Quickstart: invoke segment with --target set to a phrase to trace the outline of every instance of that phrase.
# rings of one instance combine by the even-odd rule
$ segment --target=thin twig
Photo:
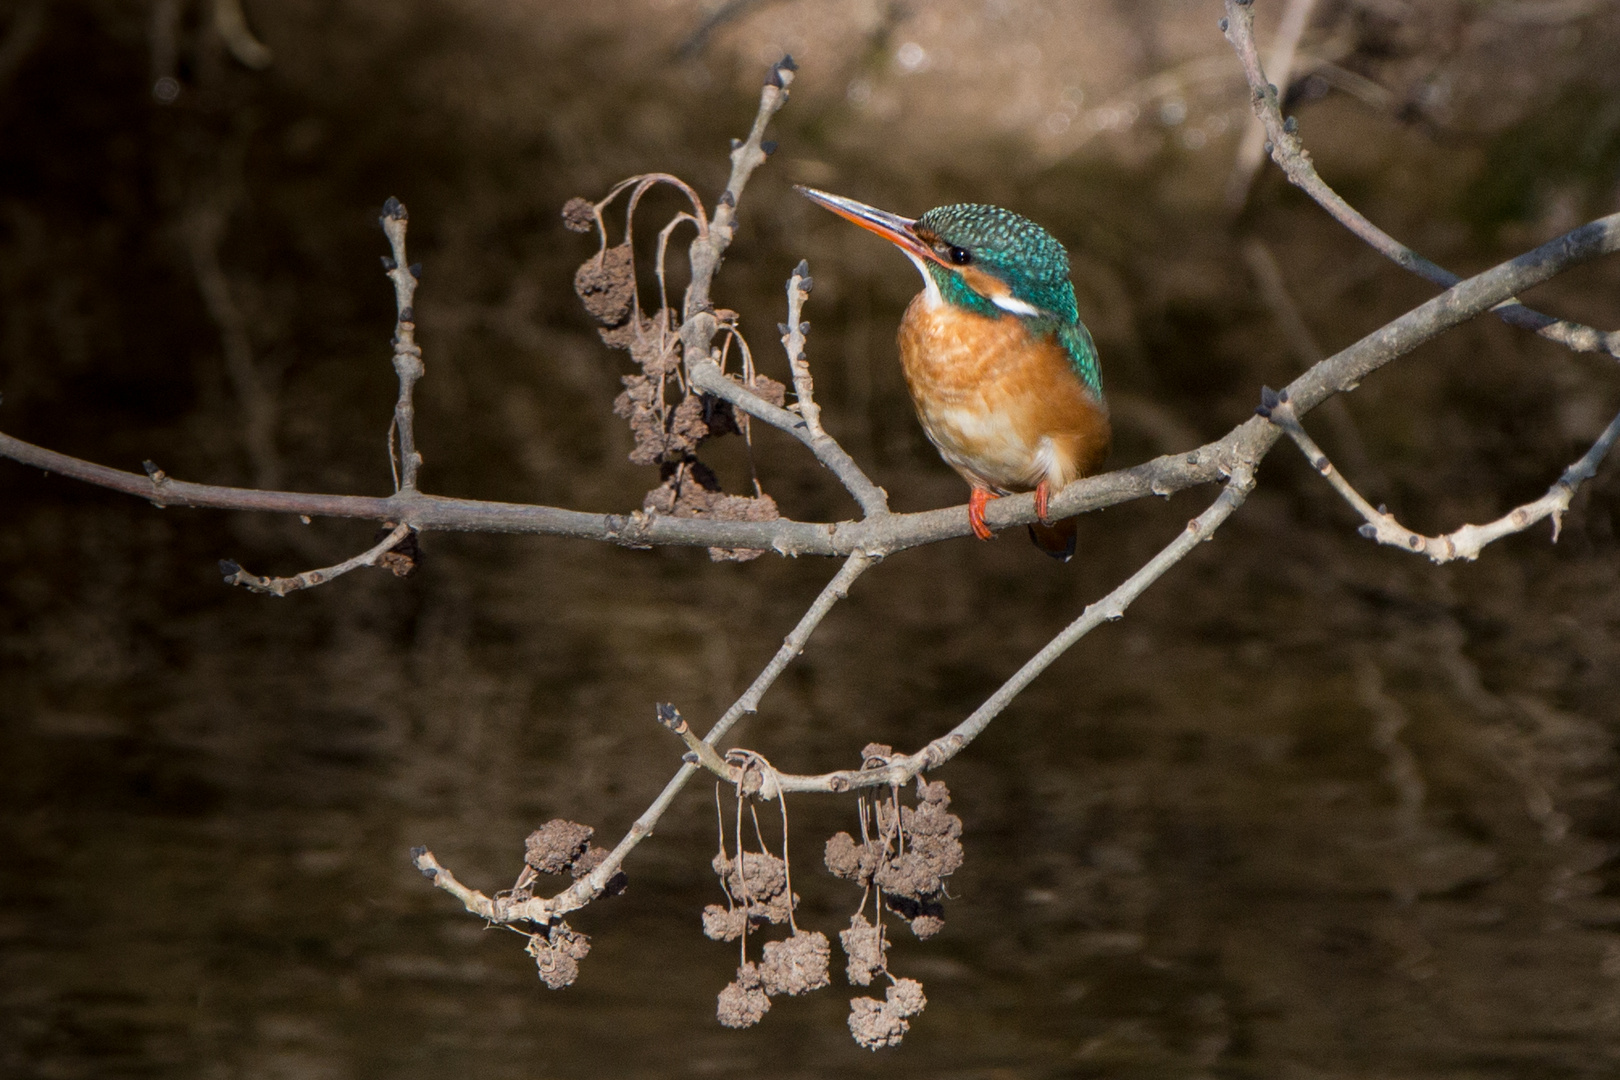
[[[958,726],[911,755],[896,756],[877,768],[837,771],[815,776],[780,774],[775,778],[782,792],[803,791],[840,792],[856,788],[903,784],[953,758],[976,737],[1042,672],[1079,640],[1104,623],[1121,619],[1131,603],[1173,566],[1186,557],[1197,544],[1211,539],[1215,531],[1240,507],[1254,486],[1253,467],[1245,464],[1234,471],[1220,496],[1170,543],[1129,578],[1104,597],[1088,606],[1079,617],[1051,640]]]
[[[252,592],[282,597],[292,592],[317,586],[358,568],[366,566],[376,566],[385,561],[385,557],[411,532],[411,525],[399,524],[385,538],[365,552],[335,565],[302,573],[291,577],[264,578],[250,573],[232,560],[221,560],[220,567],[226,583],[240,585]],[[399,565],[396,574],[408,573],[414,562],[406,557]]]
[[[426,847],[413,850],[414,863],[438,884],[462,900],[469,910],[497,923],[525,920],[543,923],[583,907],[602,894],[631,851],[649,835],[679,792],[701,769],[700,764],[685,762],[601,864],[562,893],[550,898],[502,899],[492,901],[481,893],[466,889],[438,865]],[[852,583],[878,560],[862,555],[852,555],[825,586],[771,660],[742,695],[715,724],[702,741],[713,748],[741,718],[755,712],[764,693],[803,650],[811,634],[839,600],[845,598]]]
[[[1616,416],[1584,455],[1570,466],[1541,498],[1518,507],[1499,518],[1483,525],[1469,524],[1441,536],[1430,537],[1410,531],[1382,507],[1374,508],[1340,473],[1300,424],[1290,401],[1279,395],[1262,405],[1272,421],[1287,433],[1312,465],[1367,522],[1358,530],[1362,536],[1409,552],[1425,555],[1437,564],[1457,560],[1475,561],[1483,548],[1494,541],[1525,530],[1549,516],[1553,521],[1552,539],[1556,543],[1561,530],[1562,519],[1579,487],[1592,476],[1620,437],[1620,413]]]
[[[1254,43],[1252,0],[1225,0],[1227,14],[1221,28],[1236,52],[1252,92],[1252,107],[1265,129],[1271,156],[1288,178],[1355,235],[1400,266],[1443,287],[1452,287],[1461,279],[1389,236],[1338,195],[1318,174],[1297,133],[1297,123],[1281,116],[1278,86],[1269,84]],[[1605,331],[1540,313],[1508,296],[1495,311],[1502,320],[1530,330],[1575,351],[1605,353],[1620,359],[1620,331]]]
[[[766,401],[739,382],[724,375],[714,361],[706,359],[689,366],[689,381],[694,388],[729,402],[749,415],[764,421],[796,438],[809,448],[819,461],[835,475],[856,500],[868,520],[890,516],[886,493],[869,478],[849,454],[827,432],[811,433],[808,418],[798,412],[786,409]]]
[[[735,783],[740,779],[741,770],[727,763],[711,745],[698,738],[676,708],[672,705],[661,703],[656,708],[656,718],[659,723],[682,739],[690,752],[685,757],[700,764],[725,780]]]
[[[1282,93],[1286,93],[1289,80],[1292,75],[1297,48],[1316,5],[1316,0],[1290,0],[1284,14],[1267,65],[1273,79],[1277,80]],[[1247,201],[1256,174],[1265,156],[1266,128],[1257,116],[1245,130],[1228,183],[1225,199],[1228,211],[1239,212]]]
[[[407,209],[397,198],[389,197],[379,221],[391,245],[392,257],[384,259],[384,269],[395,288],[397,315],[393,360],[399,383],[399,391],[389,441],[391,461],[398,459],[403,475],[396,472],[396,492],[415,492],[422,458],[415,444],[413,391],[415,384],[425,373],[421,350],[414,340],[415,325],[414,294],[421,270],[419,265],[408,265],[406,250]]]
[[[790,366],[796,394],[796,410],[803,419],[805,428],[812,437],[819,438],[826,434],[820,422],[820,409],[814,400],[814,385],[805,351],[805,340],[809,327],[802,319],[802,308],[813,286],[807,262],[801,259],[787,283],[788,319],[782,326],[782,341]]]
[[[709,358],[712,341],[718,328],[711,298],[712,280],[735,234],[737,203],[752,173],[776,147],[763,139],[770,121],[786,102],[797,66],[790,56],[786,56],[773,67],[762,88],[760,102],[752,128],[746,140],[735,141],[731,153],[731,170],[726,187],[718,199],[707,229],[694,239],[689,249],[690,281],[685,295],[680,333],[684,357],[688,367]]]

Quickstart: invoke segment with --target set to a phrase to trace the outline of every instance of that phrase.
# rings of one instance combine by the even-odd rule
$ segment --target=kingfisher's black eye
[[[963,248],[956,246],[948,246],[946,254],[952,263],[959,266],[968,264],[972,262],[972,256],[970,252]]]

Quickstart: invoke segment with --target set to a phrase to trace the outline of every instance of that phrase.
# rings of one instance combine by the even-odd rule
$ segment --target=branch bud
[[[1268,386],[1263,386],[1261,393],[1262,400],[1260,405],[1256,407],[1255,413],[1265,418],[1270,419],[1272,413],[1281,403],[1281,399],[1277,393]]]

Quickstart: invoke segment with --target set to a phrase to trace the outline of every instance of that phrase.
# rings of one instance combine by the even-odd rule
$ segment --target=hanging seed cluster
[[[887,956],[890,943],[880,917],[885,909],[903,918],[920,940],[930,937],[942,930],[946,879],[962,864],[961,819],[948,811],[951,796],[944,782],[928,782],[918,777],[915,806],[900,805],[897,792],[889,798],[861,804],[861,843],[845,831],[827,841],[824,861],[832,874],[863,886],[862,906],[839,937],[846,959],[845,977],[852,986],[870,986],[880,975],[890,981],[883,1000],[862,996],[852,999],[848,1025],[857,1045],[873,1050],[898,1044],[927,1003],[920,981],[895,977],[889,970]],[[866,763],[886,764],[893,751],[888,747],[872,743],[863,753]],[[865,915],[865,899],[875,897],[876,924]]]
[[[863,886],[861,906],[838,937],[846,961],[843,973],[850,986],[867,987],[880,979],[888,981],[883,997],[861,996],[851,999],[848,1026],[857,1045],[873,1050],[898,1045],[927,1001],[920,981],[894,976],[889,969],[885,915],[901,917],[921,939],[941,930],[945,881],[962,864],[961,819],[949,812],[950,796],[945,783],[917,780],[915,806],[901,805],[898,789],[881,799],[860,799],[861,843],[843,831],[825,844],[825,865],[835,875]],[[770,852],[740,850],[734,858],[726,851],[723,814],[721,847],[712,862],[727,903],[707,905],[702,918],[705,936],[720,942],[741,941],[742,955],[735,979],[718,994],[717,1017],[723,1025],[739,1029],[761,1022],[776,996],[802,994],[829,985],[830,943],[824,934],[799,930],[792,917],[800,899],[792,892],[789,862]],[[785,922],[793,927],[790,937],[765,943],[757,961],[748,959],[747,936]],[[875,743],[864,750],[865,766],[886,764],[893,751]],[[744,786],[739,796],[739,824],[743,799],[753,794]],[[867,900],[872,900],[875,922],[867,916]]]
[[[830,944],[824,933],[799,931],[796,927],[790,937],[765,943],[759,963],[745,961],[738,967],[737,976],[718,996],[717,1017],[723,1025],[735,1028],[753,1026],[768,1012],[771,996],[798,995],[829,985]],[[741,851],[734,860],[722,850],[711,863],[728,898],[728,905],[708,904],[703,913],[704,934],[716,941],[731,941],[743,938],[752,929],[785,922],[790,923],[799,898],[789,888],[787,862],[768,852]]]
[[[689,389],[682,374],[679,316],[662,297],[658,311],[650,316],[641,307],[637,287],[637,269],[629,219],[623,243],[610,246],[600,211],[623,191],[631,190],[627,215],[632,220],[642,192],[662,181],[655,177],[636,177],[618,186],[601,204],[573,198],[562,208],[565,227],[577,232],[599,232],[601,248],[575,272],[575,290],[587,312],[600,323],[599,334],[606,345],[629,352],[640,373],[620,376],[624,388],[613,403],[613,412],[628,423],[635,443],[628,458],[635,464],[659,467],[659,484],[644,497],[643,513],[720,520],[774,520],[781,516],[775,501],[757,486],[753,495],[726,494],[714,472],[696,454],[704,442],[729,434],[747,434],[747,422],[728,402]],[[744,351],[742,381],[759,396],[780,407],[786,401],[786,388],[782,383],[756,373]],[[712,548],[709,555],[717,561],[747,561],[763,553],[754,549]],[[724,330],[727,346],[737,334],[735,312],[720,310],[712,312]],[[657,270],[661,277],[664,245],[660,243]],[[726,353],[718,354],[724,368]]]
[[[916,808],[897,805],[895,800],[877,802],[873,814],[863,820],[863,842],[858,843],[847,831],[838,833],[826,843],[825,864],[833,874],[879,892],[888,908],[906,920],[919,940],[930,937],[942,930],[946,878],[962,865],[961,819],[947,810],[951,799],[945,783],[918,780]]]

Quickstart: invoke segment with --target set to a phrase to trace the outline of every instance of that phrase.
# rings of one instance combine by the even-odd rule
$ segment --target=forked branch
[[[1289,179],[1360,239],[1399,265],[1446,289],[1457,284],[1461,279],[1388,235],[1343,199],[1320,177],[1297,132],[1297,120],[1281,116],[1281,94],[1287,90],[1269,82],[1260,60],[1253,33],[1253,0],[1224,0],[1227,13],[1220,27],[1236,52],[1251,91],[1253,110],[1265,129],[1268,153]],[[1527,329],[1578,352],[1601,352],[1620,359],[1620,331],[1601,331],[1586,325],[1540,313],[1509,297],[1498,306],[1495,313],[1505,321]]]
[[[1288,434],[1309,462],[1365,521],[1358,531],[1363,536],[1383,544],[1426,556],[1437,564],[1457,560],[1474,561],[1485,546],[1497,540],[1522,531],[1547,518],[1553,519],[1552,540],[1558,540],[1563,516],[1580,486],[1595,475],[1598,467],[1620,437],[1620,415],[1616,415],[1587,452],[1569,466],[1543,497],[1522,505],[1495,520],[1482,525],[1468,524],[1441,536],[1426,536],[1409,530],[1382,506],[1374,508],[1344,477],[1301,425],[1285,392],[1279,395],[1266,387],[1259,412]]]

